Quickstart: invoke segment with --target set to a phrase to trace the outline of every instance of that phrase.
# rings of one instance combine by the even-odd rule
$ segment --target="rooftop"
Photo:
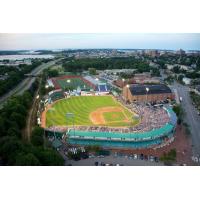
[[[148,94],[159,94],[168,93],[172,93],[170,88],[167,86],[163,84],[146,85],[144,85],[132,84],[134,85],[130,85],[130,91],[132,95],[143,95],[147,93],[147,92],[146,88],[150,89],[148,90]]]

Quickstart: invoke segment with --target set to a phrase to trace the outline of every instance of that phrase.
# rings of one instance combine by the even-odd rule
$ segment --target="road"
[[[175,82],[173,85],[174,88],[177,89],[178,94],[183,98],[183,101],[181,103],[182,106],[185,111],[185,119],[184,119],[190,127],[192,139],[192,147],[193,155],[195,156],[199,156],[200,154],[200,117],[197,113],[197,112],[196,108],[192,105],[192,101],[190,97],[189,90],[190,89],[186,86],[184,86]]]
[[[23,92],[29,89],[34,81],[35,81],[36,78],[34,77],[28,77],[26,78],[22,81],[14,88],[10,91],[0,98],[0,109],[1,109],[3,105],[7,100],[9,98],[13,95],[19,95],[23,94]],[[54,65],[58,60],[53,60],[55,61],[51,61],[47,63],[45,63],[39,66],[32,71],[31,71],[30,75],[38,75],[45,69]]]

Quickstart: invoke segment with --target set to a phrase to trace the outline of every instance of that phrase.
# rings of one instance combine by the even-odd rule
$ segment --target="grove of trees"
[[[50,145],[44,146],[44,130],[39,127],[34,128],[31,139],[31,142],[27,142],[23,140],[22,134],[26,125],[26,119],[27,115],[32,103],[34,92],[37,87],[36,82],[29,91],[24,92],[24,94],[20,96],[15,96],[9,99],[7,103],[3,107],[0,111],[0,158],[1,164],[6,165],[14,165],[21,166],[28,165],[26,166],[41,165],[63,165],[64,161],[60,154],[54,149]]]
[[[137,69],[139,73],[145,72],[149,72],[151,68],[150,67],[148,63],[140,59],[138,59],[134,57],[122,58],[124,57],[117,57],[113,58],[87,58],[74,60],[63,62],[63,64],[62,65],[65,70],[65,71],[72,72],[80,72],[85,70],[89,70],[91,68],[95,68],[96,70],[115,69]]]

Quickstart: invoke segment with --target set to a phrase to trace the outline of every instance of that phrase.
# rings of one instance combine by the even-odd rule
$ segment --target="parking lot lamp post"
[[[150,88],[146,87],[146,102],[147,104],[147,100],[149,89]]]

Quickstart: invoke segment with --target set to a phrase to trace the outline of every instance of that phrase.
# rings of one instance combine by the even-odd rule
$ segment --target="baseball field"
[[[67,125],[68,126],[76,125],[95,126],[93,125],[100,126],[121,127],[128,126],[132,126],[138,123],[140,121],[134,117],[135,114],[130,111],[125,107],[118,102],[111,96],[75,96],[67,99],[63,99],[56,102],[48,109],[45,115],[46,120],[45,127],[56,126],[63,126]]]

